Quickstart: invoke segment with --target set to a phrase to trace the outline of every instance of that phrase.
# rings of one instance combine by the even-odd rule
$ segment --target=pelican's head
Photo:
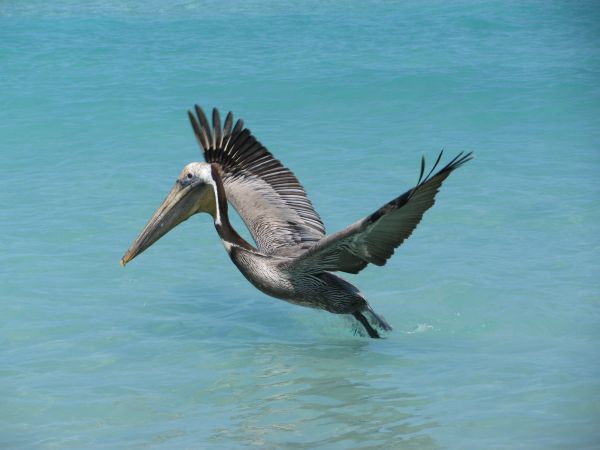
[[[212,215],[215,221],[219,222],[219,214],[217,206],[217,185],[215,179],[217,177],[216,170],[210,163],[193,162],[185,166],[167,197],[156,211],[148,223],[126,252],[121,260],[122,267],[145,250],[177,225],[186,220],[196,213],[205,212]]]

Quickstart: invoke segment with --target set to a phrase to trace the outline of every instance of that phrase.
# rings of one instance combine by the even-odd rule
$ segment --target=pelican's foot
[[[374,329],[370,324],[366,318],[360,311],[357,311],[351,314],[364,326],[364,327],[371,338],[381,338],[377,330]]]

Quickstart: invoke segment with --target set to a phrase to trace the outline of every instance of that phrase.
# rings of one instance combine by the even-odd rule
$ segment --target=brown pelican
[[[425,176],[425,161],[422,157],[419,179],[415,186],[369,215],[337,233],[326,235],[324,225],[295,175],[270,153],[252,134],[240,118],[233,126],[233,114],[228,112],[222,128],[218,109],[212,109],[212,127],[201,108],[195,105],[195,114],[188,112],[195,135],[204,152],[206,163],[193,162],[185,166],[167,197],[121,259],[123,266],[180,223],[197,213],[206,212],[212,216],[216,230],[233,263],[254,286],[266,294],[298,305],[323,309],[332,313],[353,315],[372,338],[380,337],[378,330],[389,331],[390,327],[383,317],[375,313],[358,288],[331,272],[358,273],[370,263],[382,266],[416,227],[424,214],[434,203],[435,196],[444,180],[456,169],[472,158],[471,153],[461,153],[432,176],[441,159],[442,151],[429,173]],[[255,245],[244,240],[231,225],[228,215],[228,201],[234,206],[252,235]]]

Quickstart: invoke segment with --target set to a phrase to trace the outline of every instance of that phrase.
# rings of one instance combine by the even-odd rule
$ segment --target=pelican
[[[201,108],[195,104],[195,114],[187,111],[196,138],[203,151],[205,162],[192,162],[184,167],[169,194],[120,260],[124,266],[179,224],[197,213],[209,213],[212,217],[217,233],[232,261],[253,286],[268,295],[298,305],[322,309],[335,314],[352,315],[371,338],[379,338],[382,331],[390,331],[391,327],[382,316],[375,312],[359,289],[333,272],[358,273],[370,263],[383,266],[405,239],[410,236],[424,214],[434,203],[436,194],[444,180],[456,169],[472,158],[472,153],[459,154],[433,175],[443,155],[441,151],[431,170],[425,175],[425,161],[422,156],[419,178],[415,186],[359,221],[340,231],[327,235],[322,221],[295,175],[270,153],[253,135],[240,118],[234,125],[232,112],[228,113],[222,126],[219,112],[215,107],[212,111],[212,127]],[[228,201],[235,208],[249,230],[255,245],[242,238],[231,225],[228,213]]]

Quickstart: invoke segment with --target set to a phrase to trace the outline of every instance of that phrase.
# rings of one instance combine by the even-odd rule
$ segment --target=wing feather
[[[194,105],[195,114],[188,110],[188,116],[197,139],[204,152],[205,161],[220,164],[226,194],[229,201],[238,212],[252,235],[260,251],[269,254],[283,253],[291,248],[295,248],[299,250],[309,248],[324,237],[325,229],[320,218],[295,175],[270,153],[252,134],[249,129],[244,128],[244,122],[240,119],[233,125],[233,114],[228,112],[222,129],[219,111],[215,108],[212,112],[212,127],[209,123],[204,112],[199,105]]]
[[[442,156],[441,152],[433,167],[425,178],[425,162],[422,158],[419,179],[416,186],[383,206],[373,213],[343,230],[326,237],[298,257],[292,264],[296,269],[309,272],[338,271],[357,273],[369,264],[384,265],[394,252],[412,233],[421,220],[425,212],[434,204],[436,195],[443,182],[451,172],[472,159],[472,153],[460,154],[431,177]]]

